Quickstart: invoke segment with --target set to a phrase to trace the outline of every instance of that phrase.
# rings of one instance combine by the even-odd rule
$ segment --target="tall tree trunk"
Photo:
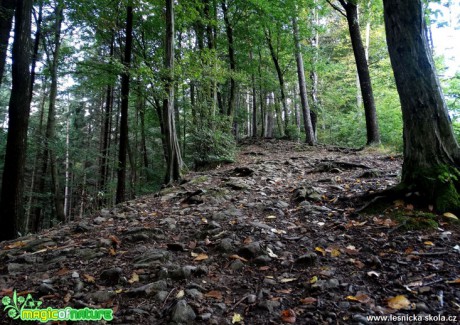
[[[0,3],[0,87],[2,83],[7,54],[10,33],[12,26],[13,19],[16,1],[12,0],[1,0]]]
[[[233,118],[234,113],[235,109],[236,83],[233,74],[236,70],[236,63],[234,46],[233,33],[233,27],[230,21],[228,14],[228,10],[226,0],[222,0],[221,3],[226,31],[227,38],[228,44],[228,54],[231,73],[230,80],[230,91],[228,99],[228,104],[227,115]]]
[[[307,92],[305,76],[303,58],[301,51],[299,35],[298,27],[297,22],[297,18],[295,15],[292,20],[293,27],[293,31],[295,47],[295,54],[296,58],[298,79],[300,94],[303,117],[304,127],[306,135],[306,143],[309,145],[315,145],[315,135],[310,115],[310,109],[307,96]]]
[[[281,101],[283,107],[284,115],[284,129],[287,130],[289,125],[289,117],[287,103],[285,84],[284,77],[280,66],[279,61],[272,43],[271,35],[270,34],[270,30],[265,30],[265,34],[267,42],[270,52],[277,74],[280,87]],[[284,136],[285,134],[282,128],[280,128],[281,136]]]
[[[348,24],[351,41],[357,68],[360,83],[362,99],[363,99],[366,120],[367,140],[368,145],[376,144],[380,143],[380,137],[375,105],[370,75],[367,61],[358,21],[358,12],[357,5],[350,1],[339,0],[346,12],[346,16]]]
[[[38,16],[36,20],[36,28],[34,44],[32,57],[31,70],[31,77],[30,84],[31,82],[30,91],[30,100],[32,100],[33,94],[33,90],[35,82],[36,72],[36,65],[38,58],[39,46],[41,41],[43,13],[43,2],[44,1],[40,0],[39,5]]]
[[[130,1],[127,6],[126,11],[126,35],[124,57],[123,64],[125,69],[122,75],[121,84],[121,107],[119,147],[117,178],[116,205],[126,200],[126,180],[127,158],[128,136],[128,110],[129,102],[130,80],[130,73],[129,71],[131,63],[132,42],[133,38],[132,34],[133,26],[133,12],[132,1]]]
[[[166,0],[166,43],[165,67],[168,71],[168,75],[165,81],[165,90],[166,96],[163,101],[163,112],[164,134],[167,152],[166,158],[167,168],[165,178],[165,183],[169,184],[180,179],[181,177],[182,159],[175,126],[174,111],[174,31],[175,27],[174,6],[174,0]]]
[[[102,140],[101,156],[99,172],[99,188],[105,195],[108,175],[109,141],[111,133],[110,124],[112,112],[113,102],[113,85],[109,83],[107,86],[105,103],[105,107],[103,115]],[[114,35],[112,34],[110,45],[109,56],[112,60],[114,53]]]
[[[317,0],[314,0],[315,9],[313,11],[313,20],[312,24],[315,30],[314,35],[310,42],[314,52],[311,58],[311,70],[310,72],[312,109],[310,113],[311,117],[312,125],[314,132],[316,141],[317,137],[317,114],[319,110],[318,91],[318,75],[317,70],[319,51],[319,31],[318,33],[319,25],[319,16],[317,8],[316,9]]]
[[[30,40],[32,0],[16,0],[15,23],[15,36],[12,51],[12,89],[9,103],[8,120],[8,132],[5,158],[2,182],[2,191],[0,201],[0,241],[11,239],[17,237],[17,221],[23,219],[24,207],[23,203],[24,175],[24,169],[26,153],[28,121],[29,121],[30,103],[29,95],[30,91],[30,74],[29,67],[31,59],[30,54],[31,38]]]
[[[401,103],[404,131],[404,160],[401,183],[412,193],[417,191],[428,199],[423,202],[429,204],[434,204],[439,211],[458,211],[460,204],[458,190],[460,186],[459,178],[460,152],[452,127],[447,108],[436,73],[435,67],[426,33],[424,13],[422,7],[422,1],[418,0],[408,1],[384,0],[384,13],[387,41],[392,66]]]

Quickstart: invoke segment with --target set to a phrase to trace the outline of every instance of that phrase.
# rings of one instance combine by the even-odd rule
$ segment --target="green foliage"
[[[188,139],[188,155],[196,168],[200,168],[208,166],[215,166],[216,164],[230,162],[234,161],[236,150],[236,146],[235,139],[231,132],[231,130],[228,126],[228,122],[226,118],[222,118],[215,122],[216,127],[214,129],[206,126],[198,128],[194,128]]]
[[[298,141],[301,137],[301,133],[299,128],[295,125],[292,124],[288,126],[285,131],[286,137],[290,140]]]

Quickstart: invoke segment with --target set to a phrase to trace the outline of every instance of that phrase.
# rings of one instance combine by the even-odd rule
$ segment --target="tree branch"
[[[347,16],[340,7],[339,7],[331,2],[330,0],[326,0],[331,6],[333,8],[340,13],[340,14],[346,18],[347,18]],[[340,0],[340,2],[343,6],[344,4],[343,0]],[[346,7],[346,2],[345,5]]]

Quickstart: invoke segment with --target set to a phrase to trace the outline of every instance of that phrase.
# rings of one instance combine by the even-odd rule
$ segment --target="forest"
[[[277,138],[316,144],[352,147],[381,146],[399,153],[403,148],[403,115],[388,51],[382,2],[374,0],[350,1],[292,0],[275,1],[203,0],[164,1],[60,0],[15,1],[2,0],[0,30],[0,169],[2,177],[1,222],[13,231],[0,237],[2,239],[37,231],[90,214],[103,207],[109,207],[177,182],[189,171],[209,168],[234,161],[238,141],[245,138]],[[458,4],[451,1],[431,1],[422,3],[427,47],[434,52],[431,28],[453,28],[458,25]],[[444,127],[456,131],[460,72],[449,70],[441,52],[434,55],[445,97],[444,110],[448,107],[452,124]],[[457,180],[453,159],[444,169],[445,178]],[[448,140],[456,145],[456,133]]]

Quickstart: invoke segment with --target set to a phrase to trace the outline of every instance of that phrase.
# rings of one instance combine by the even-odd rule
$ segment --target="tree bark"
[[[436,73],[426,33],[424,13],[421,0],[406,1],[390,0],[384,0],[384,13],[387,41],[391,61],[402,108],[404,132],[404,162],[402,172],[401,185],[414,191],[419,191],[426,199],[425,204],[434,204],[439,211],[458,211],[460,203],[458,192],[460,175],[458,167],[460,163],[460,151],[454,135],[447,108]]]
[[[301,51],[297,21],[297,17],[295,15],[292,19],[293,28],[293,32],[295,47],[295,54],[296,58],[298,79],[300,94],[302,110],[304,126],[305,131],[306,135],[306,143],[309,145],[315,145],[316,140],[314,130],[312,124],[310,113],[310,109],[307,96],[306,81],[305,76],[303,59]]]
[[[16,1],[12,0],[0,0],[0,87],[2,83],[7,54],[8,45],[13,19]]]
[[[116,204],[126,201],[126,179],[127,159],[128,137],[128,112],[129,102],[130,80],[130,74],[129,70],[131,65],[132,39],[133,40],[132,34],[133,26],[133,11],[132,2],[130,1],[126,9],[126,35],[124,57],[124,71],[121,80],[121,111],[120,122],[119,153],[118,158],[117,181]]]
[[[367,139],[367,144],[370,145],[380,143],[380,137],[375,104],[369,70],[364,47],[359,26],[358,17],[358,9],[356,4],[350,1],[339,0],[346,12],[346,16],[348,24],[351,42],[358,72],[362,98],[364,106],[366,123]]]
[[[221,4],[225,26],[228,44],[228,54],[231,74],[230,79],[230,91],[228,99],[228,104],[227,115],[233,118],[235,108],[236,83],[232,73],[235,73],[236,67],[236,63],[234,46],[233,35],[233,27],[228,16],[228,10],[226,0],[222,0]]]
[[[23,219],[24,208],[23,201],[24,177],[24,169],[26,153],[28,121],[29,121],[30,103],[29,95],[30,91],[30,75],[29,66],[31,59],[30,52],[31,40],[30,36],[31,32],[31,20],[32,0],[16,0],[15,23],[15,36],[12,51],[12,89],[9,103],[8,120],[8,130],[6,150],[4,168],[2,182],[2,190],[0,202],[0,241],[12,239],[18,235],[17,230],[17,221]]]
[[[170,184],[181,179],[182,159],[176,131],[174,115],[174,31],[175,27],[174,18],[174,0],[166,0],[166,43],[165,67],[168,71],[168,75],[165,79],[165,90],[166,96],[163,101],[163,112],[164,134],[167,154],[166,159],[167,168],[165,178],[165,184]]]

